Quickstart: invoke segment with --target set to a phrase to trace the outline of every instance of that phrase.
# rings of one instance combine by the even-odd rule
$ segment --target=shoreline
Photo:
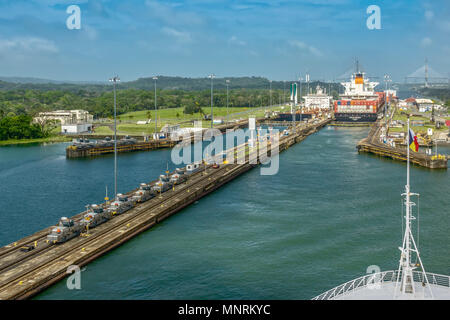
[[[15,145],[23,144],[42,143],[53,143],[64,142],[68,142],[72,141],[72,137],[58,136],[53,136],[45,138],[27,139],[13,139],[0,141],[0,147],[4,146]]]

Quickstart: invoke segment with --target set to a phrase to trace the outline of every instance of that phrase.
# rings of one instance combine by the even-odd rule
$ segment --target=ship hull
[[[335,121],[340,122],[375,122],[377,119],[377,113],[335,113]]]
[[[293,121],[293,115],[290,113],[280,113],[275,120],[276,121]],[[304,113],[306,114],[301,114],[297,113],[296,115],[295,113],[295,121],[298,121],[310,119],[312,118],[312,114]]]

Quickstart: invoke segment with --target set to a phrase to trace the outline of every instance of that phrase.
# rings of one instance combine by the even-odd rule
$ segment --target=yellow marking
[[[23,281],[19,281],[18,284],[21,285],[23,284]]]
[[[81,251],[85,251],[85,248],[82,248]]]
[[[17,242],[14,242],[14,246],[17,246]]]
[[[130,227],[130,224],[129,223],[125,226]]]

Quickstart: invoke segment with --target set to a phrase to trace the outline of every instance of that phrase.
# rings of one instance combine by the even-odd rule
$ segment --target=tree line
[[[27,115],[19,115],[17,116],[5,116],[0,119],[0,140],[19,139],[27,139],[44,138],[48,136],[49,132],[43,129],[40,125],[36,123],[32,123],[32,117]]]
[[[32,89],[16,89],[18,90],[0,91],[0,117],[22,115],[34,116],[39,112],[55,110],[80,109],[87,110],[97,118],[107,118],[113,116],[113,92],[98,92],[83,90],[72,92],[60,90],[45,91]],[[187,114],[204,107],[209,107],[211,102],[210,90],[194,91],[179,90],[157,89],[157,105],[158,109],[183,107]],[[288,90],[273,89],[271,95],[268,89],[230,89],[228,95],[228,106],[233,107],[257,107],[269,105],[270,101],[274,104],[288,102],[290,94]],[[154,90],[123,89],[117,91],[117,114],[121,114],[134,111],[154,110]],[[222,107],[227,106],[227,91],[222,89],[215,89],[213,96],[213,106]]]

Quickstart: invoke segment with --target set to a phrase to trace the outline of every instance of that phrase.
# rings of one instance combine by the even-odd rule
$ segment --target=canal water
[[[38,295],[36,299],[309,299],[335,286],[365,274],[369,265],[378,265],[382,271],[397,269],[402,234],[401,197],[406,178],[406,164],[357,153],[355,147],[358,140],[367,136],[368,128],[343,128],[327,127],[281,154],[279,174],[261,177],[259,168],[255,168],[158,225],[86,266],[81,273],[81,290],[68,290],[65,279]],[[65,144],[0,147],[0,246],[56,223],[61,216],[71,216],[83,210],[86,204],[101,202],[105,194],[105,184],[111,191],[113,186],[113,155],[93,159],[65,159]],[[420,194],[420,251],[427,272],[449,274],[450,260],[449,213],[450,171],[434,171],[417,167],[411,167],[412,190]],[[140,182],[153,180],[165,170],[170,157],[170,150],[119,154],[119,193],[134,189]],[[450,153],[450,148],[440,148],[440,152]]]

